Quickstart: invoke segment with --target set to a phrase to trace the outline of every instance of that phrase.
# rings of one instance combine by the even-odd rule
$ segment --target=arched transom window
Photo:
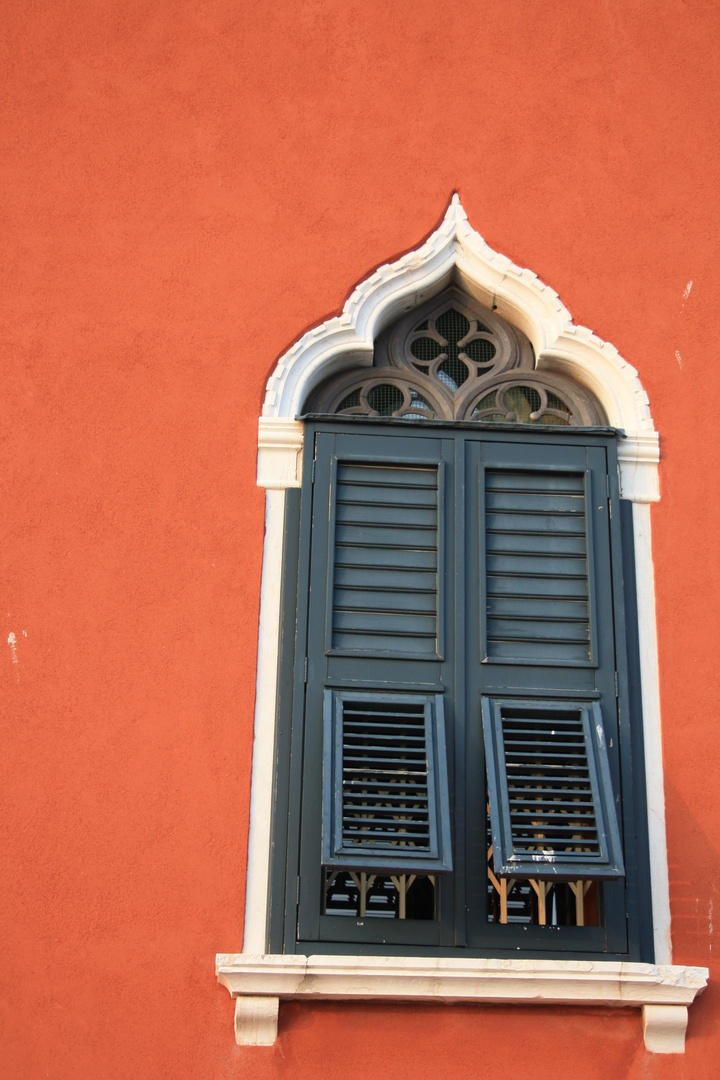
[[[372,365],[330,378],[313,393],[306,404],[306,412],[377,417],[536,424],[546,426],[595,426],[607,423],[601,406],[585,388],[557,373],[536,371],[533,348],[524,334],[453,286],[403,319],[380,336],[375,345]]]

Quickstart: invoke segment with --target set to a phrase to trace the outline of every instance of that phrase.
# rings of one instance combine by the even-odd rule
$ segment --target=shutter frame
[[[488,793],[493,849],[493,865],[496,876],[555,880],[610,880],[624,877],[623,857],[600,706],[597,701],[570,701],[556,698],[530,699],[483,697],[482,707]],[[532,727],[534,721],[541,735],[540,722],[569,724],[575,715],[578,721],[572,736],[577,740],[582,729],[585,754],[576,755],[577,766],[566,766],[562,777],[558,765],[548,765],[548,755],[558,756],[556,746],[545,737],[545,761],[528,766],[544,775],[536,783],[546,794],[534,800],[512,799],[509,782],[505,724],[519,721]],[[547,814],[561,815],[553,809],[565,788],[551,786],[556,780],[562,783],[575,782],[573,801],[585,810],[592,805],[592,822],[596,835],[597,855],[547,851],[552,844],[571,846],[572,840],[545,840],[547,854],[522,850],[518,816],[526,809],[534,809],[535,826],[538,830],[555,828],[547,823]],[[588,780],[580,782],[572,776],[572,768],[582,768],[580,760],[587,763]],[[577,827],[577,811],[568,811],[569,827]],[[545,779],[551,769],[559,769],[550,780]],[[536,820],[546,818],[545,826]]]
[[[442,696],[433,694],[367,693],[327,690],[324,695],[323,822],[322,863],[327,868],[366,871],[384,874],[401,873],[442,874],[452,871],[449,791],[444,716]],[[427,843],[417,847],[403,845],[403,837],[408,835],[404,826],[391,832],[392,814],[388,804],[381,806],[383,795],[369,795],[361,786],[359,794],[352,794],[344,782],[343,767],[346,753],[355,749],[349,732],[353,714],[361,718],[354,725],[367,726],[367,717],[386,718],[394,707],[406,709],[415,722],[422,714],[428,795],[425,801],[408,796],[406,801],[422,803],[420,807],[408,812],[419,817],[427,812]],[[371,798],[379,808],[371,812],[389,816],[387,839],[369,837],[365,843],[362,833],[372,831],[356,827],[364,820],[362,811],[353,807],[352,801],[359,798]],[[383,748],[371,747],[368,751],[368,765],[359,771],[372,775],[382,762]]]
[[[346,951],[354,947],[382,950],[421,946],[444,956],[464,947],[474,955],[516,955],[517,948],[588,957],[601,953],[636,957],[637,930],[630,917],[624,880],[604,879],[598,925],[550,927],[526,924],[499,928],[487,916],[485,830],[477,827],[485,818],[486,793],[481,700],[483,696],[520,700],[551,699],[556,703],[601,700],[609,749],[609,766],[615,792],[623,791],[622,825],[629,890],[636,888],[632,834],[633,805],[627,803],[627,731],[615,728],[613,669],[619,670],[622,695],[623,656],[617,654],[613,618],[622,630],[623,610],[613,612],[618,570],[606,522],[619,522],[614,474],[615,448],[607,433],[565,429],[553,432],[456,426],[445,431],[440,425],[369,421],[339,422],[319,418],[306,426],[316,445],[314,486],[310,500],[310,453],[305,467],[300,581],[309,580],[299,595],[292,755],[294,794],[289,816],[287,901],[284,949]],[[346,862],[327,868],[323,852],[329,832],[323,821],[323,795],[330,758],[323,769],[325,691],[381,694],[443,695],[448,722],[449,779],[452,785],[453,871],[435,881],[436,916],[404,920],[352,919],[323,910],[324,884],[337,872],[353,872]],[[525,658],[487,657],[484,648],[485,578],[483,558],[483,500],[472,502],[486,468],[592,473],[592,501],[586,493],[592,653],[595,661],[565,665],[536,656],[530,665]],[[439,484],[438,546],[445,545],[438,599],[438,635],[447,639],[435,656],[333,647],[327,608],[333,597],[336,462],[433,467],[446,479],[447,504]],[[384,865],[375,870],[358,865],[358,872],[413,875],[411,867]],[[565,877],[546,875],[551,880],[579,880],[577,863]],[[608,461],[613,512],[611,517],[605,495]],[[303,686],[302,663],[308,657],[307,687]]]

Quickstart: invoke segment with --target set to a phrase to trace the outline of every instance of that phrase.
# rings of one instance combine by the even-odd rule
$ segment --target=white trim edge
[[[255,1017],[258,1007],[255,1002],[266,996],[273,1004],[281,999],[369,1000],[547,1004],[641,1007],[647,1049],[662,1053],[683,1052],[688,1007],[707,984],[708,968],[664,966],[623,962],[473,959],[358,956],[329,956],[218,954],[215,961],[218,980],[234,997],[248,1002],[247,1016]],[[242,1024],[243,1043],[251,1041],[254,1018]]]
[[[250,952],[262,952],[265,946],[271,834],[277,672],[279,656],[279,631],[285,500],[285,488],[300,486],[302,473],[303,424],[294,420],[261,417],[259,421],[257,483],[266,489],[265,534],[261,583],[254,737],[253,749],[245,913],[244,948]]]
[[[303,424],[293,419],[260,417],[258,424],[258,458],[257,485],[269,489],[283,489],[301,486],[302,468]]]
[[[648,831],[651,883],[654,950],[654,958],[657,964],[670,964],[672,960],[671,925],[662,748],[662,735],[660,719],[659,673],[651,526],[651,506],[642,502],[633,504],[633,522],[638,620],[638,641],[640,658]]]
[[[277,675],[279,654],[279,632],[285,500],[284,491],[271,489],[266,493],[265,538],[262,572],[254,737],[253,741],[244,936],[244,950],[252,952],[262,951],[265,947],[271,835]]]
[[[659,438],[656,432],[648,434],[636,434],[618,441],[618,460],[620,475],[621,496],[635,503],[650,503],[660,500],[658,467],[660,458]]]

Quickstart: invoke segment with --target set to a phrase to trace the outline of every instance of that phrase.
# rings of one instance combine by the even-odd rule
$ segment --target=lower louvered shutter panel
[[[624,871],[600,708],[597,703],[500,701],[483,699],[483,715],[494,868],[496,875],[561,880],[623,877]]]
[[[325,703],[325,744],[323,794],[323,862],[325,866],[381,872],[443,872],[451,870],[448,786],[442,699],[431,695],[356,694],[327,691]]]

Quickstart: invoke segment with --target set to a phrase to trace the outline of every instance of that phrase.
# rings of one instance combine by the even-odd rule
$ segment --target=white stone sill
[[[218,980],[236,999],[236,1037],[239,1044],[272,1045],[277,1034],[277,1012],[280,999],[370,1000],[582,1005],[642,1007],[646,1048],[658,1052],[683,1052],[688,1007],[707,984],[707,968],[596,961],[509,959],[421,958],[409,957],[218,954],[215,961]]]

